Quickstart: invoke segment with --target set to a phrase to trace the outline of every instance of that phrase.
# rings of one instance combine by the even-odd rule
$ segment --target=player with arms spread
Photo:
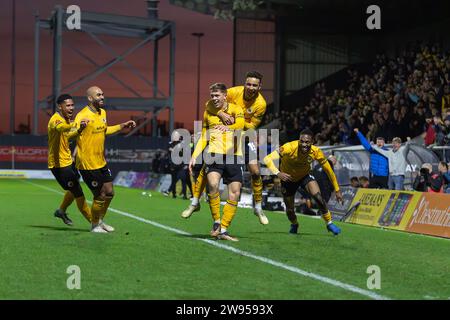
[[[318,161],[323,168],[331,182],[336,193],[336,198],[339,202],[343,202],[343,198],[335,175],[332,169],[322,151],[311,143],[313,134],[309,129],[304,129],[300,135],[299,140],[286,143],[282,146],[264,158],[264,162],[272,173],[281,179],[283,197],[286,207],[286,213],[288,218],[291,223],[290,233],[298,233],[298,223],[294,206],[295,194],[298,188],[301,187],[308,192],[318,205],[319,211],[326,223],[327,230],[337,236],[342,231],[332,221],[332,217],[325,201],[322,196],[317,182],[311,174],[311,165],[314,160]],[[273,161],[281,158],[280,169],[277,168]]]
[[[77,138],[77,151],[76,166],[84,180],[93,194],[94,198],[91,209],[92,217],[92,232],[100,233],[113,232],[114,228],[104,223],[103,220],[114,194],[111,172],[107,166],[104,153],[104,144],[106,135],[110,135],[118,132],[125,128],[131,128],[136,126],[135,122],[131,120],[114,126],[107,126],[106,111],[102,108],[104,105],[104,93],[100,88],[94,86],[87,90],[88,105],[79,112],[75,119],[76,124],[80,124],[82,119],[88,119],[89,121],[86,127],[83,131]]]

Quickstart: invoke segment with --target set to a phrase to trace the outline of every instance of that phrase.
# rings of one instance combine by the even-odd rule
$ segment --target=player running
[[[66,192],[59,208],[55,211],[54,216],[62,219],[65,224],[69,225],[73,225],[72,220],[67,215],[66,211],[75,198],[78,209],[89,222],[91,221],[91,214],[90,209],[85,199],[82,189],[80,185],[78,172],[72,166],[73,162],[69,145],[69,139],[75,138],[83,131],[87,124],[87,120],[80,118],[80,125],[77,131],[76,122],[71,122],[74,110],[74,102],[72,97],[68,94],[63,94],[58,97],[56,101],[58,109],[48,122],[48,167],[60,185]]]
[[[308,192],[318,205],[319,211],[326,223],[327,230],[337,236],[342,231],[332,221],[332,217],[327,205],[320,192],[320,188],[311,173],[311,164],[315,159],[322,166],[333,186],[336,193],[336,199],[342,203],[343,199],[336,177],[332,169],[322,151],[311,143],[313,134],[309,129],[304,129],[300,135],[299,140],[286,143],[277,150],[268,155],[264,158],[264,162],[272,173],[281,179],[282,191],[284,200],[286,207],[286,213],[291,225],[289,232],[294,234],[298,233],[298,224],[297,217],[295,213],[294,202],[297,189],[301,187]],[[277,168],[273,161],[281,158],[280,169]]]

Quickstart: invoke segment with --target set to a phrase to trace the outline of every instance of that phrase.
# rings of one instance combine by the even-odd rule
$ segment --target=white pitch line
[[[237,254],[243,256],[251,258],[273,266],[278,267],[315,280],[349,291],[377,300],[391,300],[389,297],[377,294],[371,291],[367,290],[326,277],[310,272],[261,256],[259,256],[249,252],[237,249],[233,247],[212,240],[197,238],[193,238],[196,240],[202,241],[214,246]],[[153,221],[136,216],[130,213],[119,210],[109,207],[108,209],[120,215],[128,217],[154,226],[178,234],[188,236],[193,236],[190,233],[158,223]],[[27,181],[23,181],[25,182],[44,189],[60,194],[65,194],[60,191]]]

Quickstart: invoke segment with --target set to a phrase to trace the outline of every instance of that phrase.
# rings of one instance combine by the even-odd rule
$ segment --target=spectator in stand
[[[447,80],[447,85],[444,86],[443,90],[443,94],[441,102],[441,106],[442,114],[445,114],[445,110],[448,109],[450,109],[450,90],[449,83]]]
[[[354,130],[361,143],[366,150],[370,152],[370,167],[369,171],[370,183],[369,188],[375,188],[388,189],[389,167],[388,158],[376,151],[372,146],[362,134],[357,127]],[[376,140],[376,145],[386,151],[389,150],[384,146],[385,142],[384,137],[378,137]]]
[[[440,161],[439,166],[438,164],[438,169],[443,179],[443,189],[445,193],[450,193],[450,176],[449,165],[444,161]]]
[[[427,168],[430,173],[430,177],[428,189],[427,191],[430,192],[438,193],[442,193],[444,192],[443,187],[444,183],[444,179],[442,173],[438,171],[439,172],[434,172],[432,169],[432,165],[428,163],[426,163],[422,166],[427,166]]]
[[[354,176],[355,177],[351,177],[350,182],[351,187],[355,188],[359,188],[360,187],[359,182],[359,181],[358,177]]]
[[[423,164],[420,170],[413,183],[413,190],[421,192],[427,192],[430,184],[430,178],[431,168],[429,168],[428,164]]]
[[[404,181],[406,172],[407,162],[407,156],[409,152],[410,138],[411,137],[407,137],[408,142],[403,146],[401,145],[402,141],[400,137],[396,137],[392,140],[393,148],[387,151],[375,145],[371,146],[378,152],[388,158],[389,168],[389,179],[388,183],[389,189],[394,190],[404,190]]]
[[[448,114],[444,119],[444,122],[442,126],[442,130],[443,137],[442,142],[442,146],[446,147],[447,148],[442,150],[442,155],[441,159],[449,163],[450,159],[450,108]]]
[[[361,176],[358,178],[359,182],[361,188],[369,188],[369,178],[365,176]]]

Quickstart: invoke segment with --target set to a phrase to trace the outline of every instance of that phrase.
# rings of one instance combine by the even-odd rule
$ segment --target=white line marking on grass
[[[291,266],[265,257],[260,256],[220,243],[214,240],[203,239],[199,238],[193,238],[195,239],[209,244],[216,247],[232,252],[236,254],[254,259],[273,266],[293,272],[300,275],[320,281],[345,290],[353,292],[377,300],[390,300],[390,298],[382,295],[377,294],[371,291],[367,290],[348,284],[326,277]],[[193,236],[190,233],[174,228],[149,220],[136,216],[130,213],[119,210],[109,207],[108,209],[120,215],[128,217],[154,226],[178,234],[188,236]],[[43,186],[28,181],[24,181],[33,185],[62,195],[63,193],[54,189]]]

